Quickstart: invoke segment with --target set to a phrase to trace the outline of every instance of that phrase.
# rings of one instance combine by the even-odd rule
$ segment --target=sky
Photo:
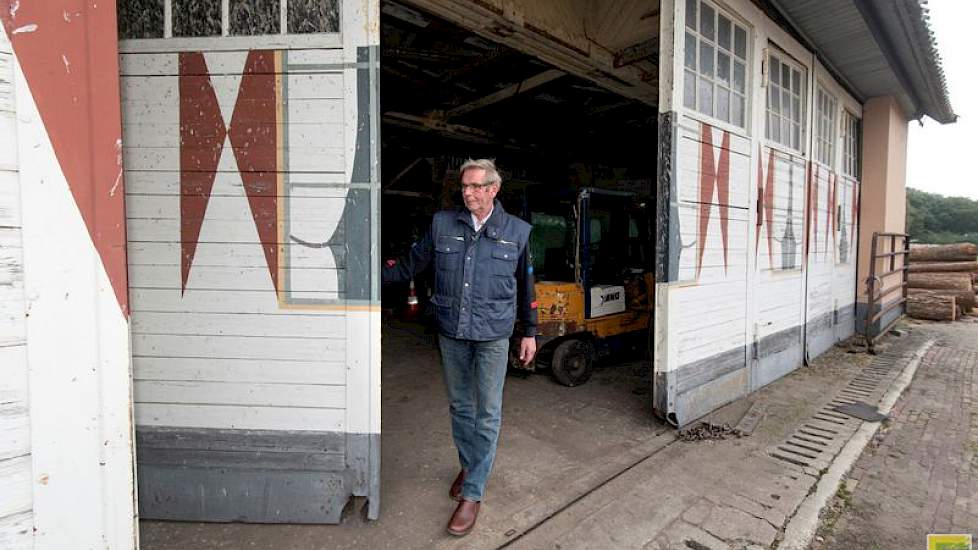
[[[978,45],[975,39],[975,22],[978,18],[978,2],[971,0],[929,0],[931,27],[936,35],[939,50],[949,89],[952,108],[959,118],[955,124],[943,125],[925,117],[922,125],[911,120],[908,141],[908,166],[907,185],[920,190],[951,196],[963,196],[978,200],[978,173],[975,169],[978,153],[975,140],[978,135],[978,64],[974,56]]]

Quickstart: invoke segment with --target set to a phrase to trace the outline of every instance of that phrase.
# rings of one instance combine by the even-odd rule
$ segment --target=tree
[[[978,201],[962,197],[950,197],[909,188],[907,188],[907,230],[915,242],[936,243],[961,242],[968,241],[978,244]]]

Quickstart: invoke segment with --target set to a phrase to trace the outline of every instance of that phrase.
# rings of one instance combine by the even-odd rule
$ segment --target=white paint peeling
[[[19,0],[16,0],[10,4],[9,7],[9,12],[12,19],[16,18],[16,14],[19,9],[20,5],[20,4]]]
[[[30,32],[35,32],[38,28],[38,24],[29,24],[16,28],[11,34],[16,34]]]
[[[114,197],[117,190],[121,182],[122,182],[123,172],[122,168],[120,167],[118,174],[113,186],[110,190],[109,197]]]
[[[66,73],[71,74],[70,63],[68,59],[65,54],[62,54],[62,60],[65,67]]]

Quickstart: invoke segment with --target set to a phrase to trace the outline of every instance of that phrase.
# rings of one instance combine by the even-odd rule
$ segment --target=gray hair
[[[493,160],[489,159],[473,159],[469,158],[463,163],[459,169],[459,174],[460,180],[467,169],[480,169],[485,171],[482,183],[487,185],[492,184],[501,185],[501,177]]]

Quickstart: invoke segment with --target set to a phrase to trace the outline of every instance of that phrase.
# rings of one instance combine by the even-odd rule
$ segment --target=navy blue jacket
[[[531,226],[522,220],[506,213],[497,199],[491,215],[478,233],[474,230],[470,212],[464,208],[442,211],[435,214],[429,230],[421,240],[413,245],[408,256],[391,267],[385,267],[382,274],[384,283],[410,280],[433,260],[435,264],[435,283],[432,301],[440,333],[453,338],[481,341],[495,340],[511,336],[518,312],[524,336],[536,336],[537,318],[533,273],[528,244]]]

